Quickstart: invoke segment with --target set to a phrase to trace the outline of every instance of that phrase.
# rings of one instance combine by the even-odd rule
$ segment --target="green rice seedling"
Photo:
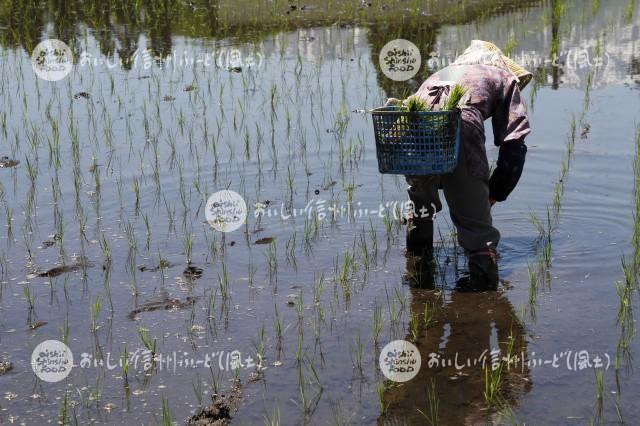
[[[438,395],[436,391],[436,383],[434,379],[431,379],[430,386],[427,391],[427,402],[428,400],[427,414],[418,408],[418,412],[425,418],[429,425],[433,426],[437,426],[439,424],[439,400]]]
[[[104,259],[106,264],[110,265],[111,261],[112,252],[108,241],[106,237],[103,232],[99,241],[100,246],[102,253]]]
[[[417,96],[411,96],[405,100],[405,105],[404,109],[408,112],[418,112],[431,111],[432,109],[428,103],[428,102]]]
[[[145,224],[146,234],[146,247],[147,251],[148,251],[150,247],[150,243],[151,235],[152,235],[150,222],[147,214],[146,213],[142,215],[144,224]]]
[[[298,328],[297,343],[295,357],[296,363],[299,364],[302,362],[303,353],[304,333],[304,328],[301,324]]]
[[[13,239],[13,235],[12,224],[14,219],[13,218],[13,212],[6,203],[5,206],[5,216],[7,232],[7,239],[10,243]]]
[[[298,368],[299,376],[299,382],[301,398],[301,403],[304,413],[306,419],[313,415],[324,390],[322,383],[320,381],[319,376],[312,362],[307,358],[304,363],[311,374],[309,382],[315,389],[315,394],[310,398],[307,397],[306,388],[306,382],[302,370],[302,365]]]
[[[137,211],[139,210],[140,200],[140,191],[139,182],[136,176],[133,179],[133,190],[135,197],[135,210]]]
[[[129,360],[129,355],[128,350],[126,344],[125,344],[123,353],[121,357],[121,363],[122,373],[123,383],[125,387],[129,387],[128,380],[128,374],[130,365]]]
[[[258,269],[258,268],[250,264],[248,267],[248,285],[249,287],[253,287],[254,285],[254,281],[255,275]]]
[[[239,384],[240,382],[240,375],[239,377],[240,371],[240,367],[237,367],[232,370],[232,377],[231,381],[235,384]]]
[[[373,316],[373,329],[372,333],[374,342],[374,344],[377,344],[380,334],[382,330],[383,326],[382,306],[375,301],[374,303]]]
[[[502,399],[501,391],[502,383],[502,362],[499,362],[499,366],[495,369],[490,365],[485,366],[485,389],[483,394],[488,407],[496,407],[501,403]]]
[[[435,321],[433,317],[434,317],[435,311],[435,303],[431,306],[431,310],[429,304],[430,303],[425,303],[425,305],[423,313],[423,318],[424,326],[425,328],[429,328]]]
[[[29,284],[25,284],[23,287],[23,293],[28,305],[28,319],[27,321],[30,328],[35,321],[35,294],[31,290]]]
[[[100,298],[101,297],[97,296],[94,303],[90,305],[91,321],[91,332],[95,334],[99,327],[98,322],[101,309],[101,305]]]
[[[302,291],[300,291],[298,297],[298,299],[295,305],[296,309],[297,315],[298,320],[301,326],[303,326],[304,312],[304,308],[303,295]]]
[[[633,237],[632,241],[634,249],[634,269],[636,277],[637,277],[640,270],[640,125],[636,129],[634,166],[634,212],[633,210],[634,226]]]
[[[627,5],[625,11],[625,18],[627,22],[631,22],[633,18],[635,5],[635,0],[627,0]]]
[[[550,268],[552,260],[552,243],[551,236],[553,227],[551,220],[551,215],[549,210],[547,207],[547,224],[545,232],[545,237],[543,253],[543,257],[546,267]]]
[[[286,256],[288,263],[292,265],[295,269],[296,263],[296,254],[295,256],[296,248],[296,244],[297,234],[295,230],[285,245],[285,250]]]
[[[451,92],[444,103],[442,109],[444,111],[450,111],[460,107],[460,105],[468,90],[462,86],[456,84],[451,90]]]
[[[225,263],[222,263],[222,274],[218,276],[218,282],[221,296],[223,301],[228,301],[230,297],[230,286],[227,268]]]
[[[259,330],[257,343],[256,341],[254,344],[254,348],[255,348],[258,359],[264,359],[265,357],[266,348],[265,337],[265,328],[264,324],[262,324]]]
[[[138,333],[139,337],[144,347],[151,352],[152,355],[155,355],[156,351],[156,343],[157,343],[155,338],[152,339],[149,334],[149,330],[142,327],[138,327]]]
[[[377,232],[374,226],[373,227],[373,222],[370,218],[370,231],[371,251],[372,255],[371,256],[374,265],[377,265],[378,249],[378,245]]]
[[[617,371],[623,359],[628,368],[631,366],[631,343],[635,336],[636,332],[632,300],[635,287],[635,277],[631,266],[628,265],[623,256],[622,265],[625,276],[624,282],[616,282],[616,290],[620,299],[617,319],[617,323],[620,327],[620,331],[617,343],[617,348],[614,360],[614,366]]]
[[[162,397],[162,422],[163,426],[173,426],[174,422],[171,419],[170,409],[168,399],[164,397]]]
[[[350,420],[355,413],[348,417],[346,417],[343,411],[340,399],[332,400],[331,401],[332,414],[333,420],[333,424],[336,426],[346,426],[350,425]]]
[[[267,260],[267,264],[269,268],[269,274],[270,280],[274,278],[277,280],[278,261],[277,258],[277,249],[276,242],[274,239],[269,245],[266,255]]]
[[[358,242],[361,254],[361,257],[365,271],[369,270],[370,264],[370,259],[369,250],[367,246],[365,230],[363,225],[362,231],[359,236],[359,240]]]
[[[618,420],[619,424],[626,424],[623,417],[619,401],[618,401],[615,399],[613,399],[614,407],[616,412],[616,416]]]
[[[62,342],[68,345],[70,332],[68,314],[67,312],[63,326],[59,327],[60,334],[60,338]]]
[[[59,424],[63,425],[68,425],[69,423],[69,405],[68,392],[66,391],[65,390],[61,405],[59,419]]]
[[[539,276],[538,272],[535,267],[530,264],[528,264],[527,270],[528,268],[529,286],[529,307],[532,318],[535,318],[535,311],[537,303]]]
[[[0,281],[5,281],[7,278],[9,274],[8,262],[6,256],[4,252],[0,254]],[[0,286],[0,291],[2,288],[2,286]],[[1,301],[1,296],[0,299]]]
[[[363,375],[363,360],[365,348],[364,342],[362,340],[360,334],[360,329],[357,329],[356,333],[355,346],[353,350],[352,357],[352,362],[354,366],[357,370],[360,375]]]
[[[124,229],[128,244],[131,251],[136,252],[137,250],[137,239],[135,235],[135,228],[134,226],[131,222],[127,221],[124,224]]]
[[[192,256],[194,239],[192,234],[190,233],[185,233],[183,240],[186,259],[187,266],[188,264],[189,266],[192,262]],[[224,266],[223,264],[223,268],[224,270]]]
[[[515,35],[515,34],[512,33],[509,38],[505,46],[504,50],[504,54],[507,56],[511,56],[513,50],[517,47],[519,43]]]
[[[389,403],[385,403],[385,395],[386,387],[384,382],[380,382],[376,383],[376,392],[378,399],[379,406],[381,415],[384,416],[386,415],[389,407]]]
[[[339,275],[339,281],[344,287],[348,287],[350,281],[352,277],[352,272],[354,268],[354,261],[353,256],[348,250],[345,251],[341,269]]]
[[[282,319],[281,319],[277,305],[274,305],[275,309],[274,328],[276,332],[276,336],[278,340],[281,340],[283,336],[284,326]]]
[[[602,403],[603,399],[603,371],[602,369],[598,369],[596,374],[597,384],[597,398],[600,403]]]
[[[276,404],[273,408],[272,414],[270,415],[266,413],[263,414],[263,420],[264,426],[280,426],[280,413],[278,405]]]
[[[418,316],[412,312],[409,312],[409,327],[411,335],[411,341],[415,343],[416,342],[418,341],[419,335],[419,323]]]

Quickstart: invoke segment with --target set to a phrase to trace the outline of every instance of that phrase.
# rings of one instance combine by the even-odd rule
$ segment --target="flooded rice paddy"
[[[640,49],[638,1],[489,1],[273,2],[196,0],[192,2],[0,2],[0,424],[181,424],[208,420],[241,424],[636,424],[640,418],[634,360],[640,348],[635,334],[640,260]],[[438,216],[436,289],[411,289],[402,278],[417,267],[404,253],[404,226],[397,213],[407,197],[403,178],[378,173],[369,109],[415,90],[430,73],[447,64],[474,39],[492,40],[536,75],[524,93],[533,127],[524,175],[510,199],[493,207],[494,222],[500,231],[500,290],[495,293],[452,292],[466,265],[445,209]],[[420,49],[424,64],[416,77],[406,82],[388,80],[378,66],[378,51],[396,37],[413,41]],[[57,83],[40,79],[32,70],[31,51],[46,38],[63,39],[72,49],[76,61],[70,75]],[[417,377],[402,384],[385,379],[378,362],[382,348],[396,338],[414,342],[423,357]],[[226,188],[241,194],[248,207],[247,224],[228,234],[213,229],[204,216],[208,196]],[[45,340],[63,340],[74,355],[73,369],[63,381],[49,382],[36,377],[30,364],[33,349]],[[489,125],[486,148],[490,160],[498,158]]]

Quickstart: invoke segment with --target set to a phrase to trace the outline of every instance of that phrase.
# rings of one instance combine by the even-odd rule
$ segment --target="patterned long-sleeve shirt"
[[[454,67],[465,67],[457,71],[462,71],[462,76],[457,78],[455,82],[441,80],[442,71],[434,73],[425,81],[414,95],[434,105],[438,103],[444,92],[448,91],[455,83],[467,88],[468,100],[462,111],[462,117],[461,140],[467,161],[467,165],[470,175],[484,179],[489,179],[489,167],[485,147],[485,140],[484,121],[491,117],[494,136],[494,145],[499,146],[510,141],[522,140],[531,131],[526,108],[521,97],[517,78],[510,73],[497,67],[489,65],[451,65],[449,71]]]

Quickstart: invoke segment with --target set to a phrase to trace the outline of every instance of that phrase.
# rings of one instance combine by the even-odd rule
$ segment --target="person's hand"
[[[384,106],[398,106],[402,105],[402,100],[395,98],[388,98]]]

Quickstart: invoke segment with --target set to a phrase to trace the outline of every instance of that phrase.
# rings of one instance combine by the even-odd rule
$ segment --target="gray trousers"
[[[438,176],[406,176],[406,181],[410,186],[408,190],[409,198],[414,204],[415,214],[420,218],[433,213],[433,208],[437,213],[443,208],[437,190],[442,187],[449,209],[451,219],[457,230],[458,243],[467,253],[492,249],[496,249],[500,238],[500,232],[492,226],[491,206],[489,200],[489,185],[488,180],[469,175],[464,151],[464,144],[461,144],[458,165],[452,173]]]

